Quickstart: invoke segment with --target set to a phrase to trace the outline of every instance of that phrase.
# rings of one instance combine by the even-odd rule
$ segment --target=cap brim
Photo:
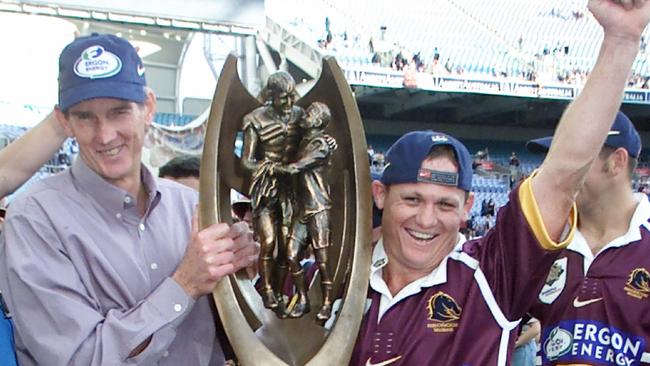
[[[59,93],[59,108],[64,111],[78,103],[87,100],[98,98],[112,98],[132,101],[138,103],[144,102],[145,98],[144,86],[142,84],[122,82],[118,81],[98,80],[95,82],[89,82],[72,87]]]
[[[526,143],[526,147],[528,151],[535,153],[544,153],[548,152],[549,149],[552,141],[552,136],[541,138],[531,140]]]

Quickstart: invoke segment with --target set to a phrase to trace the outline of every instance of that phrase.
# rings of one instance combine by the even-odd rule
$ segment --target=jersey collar
[[[650,224],[648,221],[650,218],[650,203],[647,196],[642,193],[634,193],[634,200],[638,203],[633,215],[627,232],[621,236],[616,238],[603,247],[596,255],[596,256],[608,249],[620,247],[633,244],[641,239],[641,226],[650,231]],[[585,259],[585,274],[594,257],[585,238],[577,228],[574,239],[567,248],[582,255]]]
[[[401,296],[402,298],[420,292],[422,288],[432,287],[446,282],[447,278],[447,273],[446,266],[451,253],[449,253],[441,262],[438,266],[425,276],[412,282],[403,289],[395,297]],[[389,260],[384,248],[382,237],[373,249],[370,279],[370,286],[376,291],[391,296],[387,286],[382,276],[384,267],[388,264]],[[459,233],[457,242],[452,252],[460,251],[466,239],[463,235]]]

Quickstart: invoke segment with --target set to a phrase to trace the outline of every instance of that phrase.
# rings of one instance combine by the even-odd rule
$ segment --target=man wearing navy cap
[[[641,149],[641,139],[633,124],[622,112],[618,112],[602,148],[586,176],[584,185],[576,199],[579,215],[578,226],[573,240],[556,261],[530,313],[542,321],[541,353],[543,365],[572,363],[589,364],[649,364],[650,360],[650,306],[646,299],[650,294],[650,203],[644,193],[633,193],[631,181]],[[551,144],[552,136],[531,141],[526,145],[530,151],[546,152]]]
[[[482,238],[467,242],[458,232],[460,223],[466,219],[473,202],[471,187],[471,158],[466,148],[450,135],[429,131],[412,132],[403,136],[391,147],[386,156],[387,167],[380,180],[372,183],[373,195],[378,208],[383,210],[382,223],[383,237],[373,249],[369,294],[370,306],[363,320],[351,362],[352,365],[507,365],[516,339],[516,328],[544,284],[549,270],[563,249],[571,242],[576,222],[576,213],[573,202],[609,131],[619,106],[628,75],[638,50],[641,35],[650,17],[650,4],[644,1],[591,0],[588,7],[605,30],[600,56],[580,96],[566,110],[557,129],[554,142],[541,168],[511,192],[509,203],[499,211],[496,225]]]
[[[17,355],[20,365],[115,365],[119,364],[200,365],[219,365],[224,363],[223,352],[215,337],[216,330],[208,297],[217,282],[223,277],[255,262],[257,246],[246,225],[215,224],[199,231],[197,216],[193,216],[198,200],[197,192],[174,182],[154,177],[140,161],[145,133],[153,118],[156,103],[155,96],[146,86],[143,64],[136,51],[127,41],[115,36],[94,34],[76,39],[61,52],[59,63],[59,99],[56,116],[68,135],[77,139],[80,157],[68,171],[33,184],[22,196],[15,199],[5,225],[5,243],[0,248],[0,286],[14,318]]]

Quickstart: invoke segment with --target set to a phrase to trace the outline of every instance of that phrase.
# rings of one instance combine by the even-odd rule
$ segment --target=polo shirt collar
[[[81,157],[77,157],[71,168],[71,173],[74,179],[82,190],[86,192],[101,206],[113,212],[121,212],[126,209],[135,206],[137,198],[122,189],[108,182],[94,171],[87,166]],[[141,178],[148,196],[148,212],[157,204],[160,199],[160,194],[156,180],[146,166],[142,163],[141,168]]]
[[[621,236],[613,240],[602,248],[598,254],[610,248],[622,247],[641,240],[641,226],[645,227],[650,231],[650,225],[648,221],[650,218],[650,203],[647,196],[642,193],[634,193],[634,200],[638,203],[630,222],[627,232]],[[593,260],[593,255],[586,240],[579,230],[576,230],[574,240],[568,245],[567,249],[580,253],[583,257]]]
[[[373,249],[370,279],[370,286],[377,291],[382,287],[387,287],[382,276],[383,272],[383,268],[387,265],[389,260],[384,248],[382,237]],[[447,263],[451,253],[442,260],[438,266],[425,276],[411,283],[407,287],[417,283],[416,287],[419,289],[446,283],[447,277]],[[466,239],[463,235],[459,233],[457,242],[452,252],[461,251]]]

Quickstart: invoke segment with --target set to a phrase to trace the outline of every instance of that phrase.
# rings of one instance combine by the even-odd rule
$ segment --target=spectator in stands
[[[605,31],[602,46],[595,68],[581,93],[567,108],[561,119],[550,151],[539,170],[511,192],[509,203],[503,207],[495,225],[484,238],[464,243],[457,230],[472,208],[471,179],[471,158],[465,147],[451,136],[431,131],[412,132],[401,137],[386,154],[387,166],[380,181],[373,181],[372,190],[378,208],[382,210],[382,238],[373,249],[369,297],[370,305],[363,320],[350,365],[384,364],[419,365],[484,365],[507,364],[515,341],[515,330],[520,319],[537,297],[552,265],[572,239],[577,219],[577,215],[573,201],[590,169],[603,169],[599,162],[592,168],[621,101],[626,79],[638,50],[638,40],[650,17],[650,2],[619,3],[615,0],[591,0],[588,6]],[[570,350],[572,337],[558,339]],[[639,276],[638,285],[647,285],[647,277]],[[476,332],[480,327],[481,337],[477,343]],[[584,129],[584,120],[589,120],[590,128]],[[643,319],[646,314],[638,313],[636,319]]]
[[[69,136],[74,136],[79,144],[80,158],[64,173],[39,181],[14,201],[5,223],[5,245],[0,248],[0,287],[4,292],[15,323],[16,348],[20,365],[106,365],[113,364],[205,365],[224,364],[222,348],[215,338],[216,329],[208,296],[220,279],[254,262],[258,248],[245,224],[214,224],[200,230],[195,212],[198,199],[196,191],[153,176],[140,161],[145,132],[152,122],[156,104],[155,95],[146,85],[142,61],[128,40],[111,35],[93,35],[78,38],[63,49],[59,61],[59,101],[55,114]]]
[[[472,238],[476,237],[476,228],[477,224],[475,215],[471,215],[467,220],[465,224],[466,231],[465,236],[468,239],[472,239]]]
[[[491,197],[488,201],[487,206],[487,215],[494,217],[496,214],[496,205],[493,199]]]
[[[483,216],[487,215],[488,211],[488,205],[487,207],[488,201],[487,199],[483,199],[481,203],[481,208],[480,215]]]
[[[512,166],[518,167],[520,166],[520,162],[515,152],[512,152],[510,157],[509,160],[509,165]]]
[[[638,189],[638,192],[642,193],[645,195],[650,197],[650,186],[647,184],[649,183],[645,183],[641,185],[640,185]]]
[[[484,236],[489,230],[491,228],[494,226],[494,216],[491,215],[489,211],[484,214],[486,215],[481,216],[478,221],[476,229],[476,235],[480,237],[480,236]]]
[[[0,151],[0,198],[4,197],[10,194],[18,188],[38,171],[57,151],[67,136],[52,112],[42,121],[37,125],[29,130],[19,138],[1,150]]]
[[[370,169],[371,177],[374,179],[378,179],[385,167],[385,157],[383,153],[381,152],[375,152],[371,161]]]
[[[200,158],[188,155],[181,155],[172,159],[163,165],[159,170],[159,177],[172,180],[198,191],[199,189],[200,175]]]
[[[520,166],[520,162],[515,152],[512,152],[510,157],[509,160],[510,174],[509,179],[509,186],[511,190],[514,186],[519,180],[520,174],[521,176]]]

